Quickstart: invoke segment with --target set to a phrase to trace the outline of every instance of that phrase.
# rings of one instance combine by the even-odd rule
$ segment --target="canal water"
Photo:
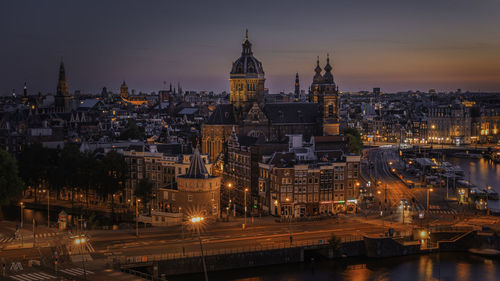
[[[500,164],[495,164],[494,162],[486,160],[483,158],[479,159],[475,159],[453,158],[449,157],[446,161],[450,162],[451,164],[460,166],[464,170],[465,174],[465,178],[475,185],[482,189],[486,189],[490,185],[496,192],[500,194]],[[488,203],[491,208],[500,209],[500,201],[494,201],[490,200]]]
[[[419,255],[380,259],[350,259],[304,263],[300,264],[282,265],[216,272],[209,272],[209,279],[223,281],[229,280],[244,281],[306,281],[341,280],[366,281],[370,280],[399,281],[449,280],[464,281],[489,281],[500,280],[500,260],[487,258],[466,253],[456,252],[458,253],[445,253],[425,255]],[[172,281],[183,280],[204,280],[202,275],[190,275],[188,276],[175,276],[168,279]]]

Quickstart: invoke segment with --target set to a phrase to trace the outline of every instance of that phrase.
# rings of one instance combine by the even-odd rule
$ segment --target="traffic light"
[[[257,205],[255,204],[253,205],[254,209],[257,209]]]

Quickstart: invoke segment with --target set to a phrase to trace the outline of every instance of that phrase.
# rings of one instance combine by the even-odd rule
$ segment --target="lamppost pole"
[[[20,202],[21,209],[20,216],[21,221],[20,226],[20,228],[23,228],[23,224],[24,218],[23,220],[24,215],[23,211],[24,207],[24,203],[22,202]]]
[[[429,215],[429,204],[430,196],[430,192],[434,191],[433,190],[432,188],[428,188],[427,191],[427,215]]]
[[[203,249],[200,231],[200,223],[205,219],[202,217],[192,217],[191,220],[197,230],[198,236],[199,238],[200,248],[202,259],[203,269],[204,273],[205,281],[208,281],[208,276],[206,266]]]
[[[247,196],[248,188],[245,188],[244,191],[244,222],[243,229],[247,228],[246,227],[247,219],[247,198],[246,200]]]
[[[136,235],[137,239],[139,237],[138,224],[138,204],[141,200],[140,199],[136,199]]]

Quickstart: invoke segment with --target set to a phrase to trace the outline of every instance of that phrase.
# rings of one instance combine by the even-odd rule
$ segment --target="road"
[[[275,247],[279,245],[289,246],[290,242],[290,232],[292,236],[292,243],[312,243],[321,240],[326,241],[334,234],[344,240],[358,239],[363,235],[379,235],[385,231],[380,221],[355,218],[341,218],[319,221],[292,223],[277,223],[268,219],[262,223],[251,224],[244,230],[239,226],[220,223],[213,225],[206,225],[201,234],[204,247],[207,251],[223,249],[229,251],[244,248]],[[155,233],[141,234],[140,240],[129,234],[124,234],[119,237],[106,235],[96,235],[92,237],[93,245],[96,251],[113,255],[134,255],[167,253],[172,254],[182,254],[183,245],[186,253],[193,252],[199,252],[199,242],[197,234],[187,226],[185,230],[183,240],[181,228],[172,228],[168,233]],[[397,230],[406,230],[406,228],[398,224],[391,225]],[[385,229],[387,232],[388,224]]]

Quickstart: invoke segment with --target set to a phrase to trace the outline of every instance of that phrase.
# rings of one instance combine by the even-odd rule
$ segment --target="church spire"
[[[295,86],[295,97],[297,100],[300,94],[300,88],[299,75],[300,74],[296,73]]]
[[[57,95],[61,95],[68,96],[69,94],[68,85],[66,79],[66,75],[65,70],[64,63],[61,59],[61,61],[59,69],[59,76],[57,88]]]
[[[321,74],[322,70],[320,66],[319,65],[319,55],[317,58],[317,64],[315,70],[316,73],[313,79],[313,84],[318,84],[322,83],[323,79],[323,78]]]
[[[324,69],[325,71],[325,73],[323,77],[324,83],[332,84],[334,83],[334,79],[332,74],[331,72],[332,68],[330,64],[329,54],[327,54],[327,62]]]
[[[251,48],[252,44],[250,42],[248,38],[248,29],[246,29],[245,38],[245,39],[242,44],[242,55],[252,55],[252,51]]]

